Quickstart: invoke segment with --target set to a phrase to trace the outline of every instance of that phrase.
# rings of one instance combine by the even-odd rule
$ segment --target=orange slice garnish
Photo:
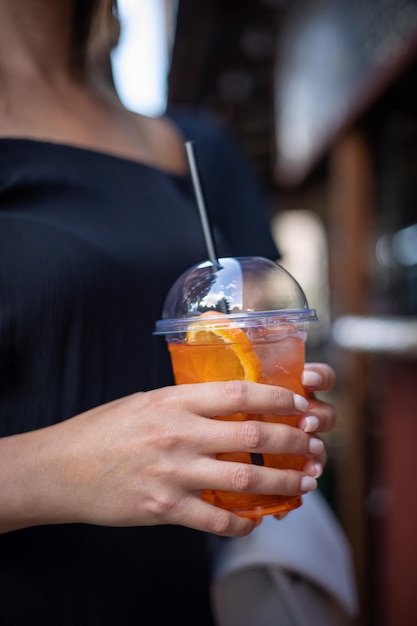
[[[260,362],[251,342],[243,330],[232,325],[223,314],[211,311],[202,314],[197,320],[189,325],[187,335],[187,345],[197,347],[193,356],[194,368],[200,373],[201,379],[205,381],[236,380],[244,380],[256,382],[260,380],[262,375],[262,370]]]

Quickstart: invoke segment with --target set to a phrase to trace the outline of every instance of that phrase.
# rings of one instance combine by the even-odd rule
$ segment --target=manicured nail
[[[319,425],[319,421],[318,417],[314,415],[310,415],[310,416],[305,417],[305,421],[304,432],[308,433],[313,432],[314,432],[318,429]]]
[[[302,374],[302,379],[301,377],[302,383],[303,385],[309,387],[315,387],[319,386],[322,382],[322,376],[318,373],[314,371],[304,370]]]
[[[316,455],[322,452],[324,448],[324,444],[323,441],[317,438],[311,437],[309,443],[308,448],[310,453]]]
[[[315,478],[319,478],[322,475],[323,471],[323,467],[321,463],[317,462],[313,465],[315,465],[316,471]]]
[[[306,492],[315,490],[317,487],[317,480],[314,478],[310,476],[303,476],[301,479],[300,485],[300,489],[302,492]]]
[[[293,394],[293,400],[295,408],[300,411],[303,412],[307,410],[309,403],[307,399],[302,396],[297,394]]]

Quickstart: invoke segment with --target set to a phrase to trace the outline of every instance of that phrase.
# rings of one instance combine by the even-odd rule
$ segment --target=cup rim
[[[236,313],[225,314],[221,318],[216,311],[213,316],[209,316],[207,311],[203,321],[208,328],[225,328],[230,327],[231,321],[234,327],[243,328],[250,328],[263,325],[267,326],[271,326],[283,324],[293,324],[310,322],[319,320],[315,309],[286,309],[279,311],[247,311]],[[157,321],[155,325],[154,335],[165,335],[176,333],[187,332],[189,325],[199,320],[201,312],[195,313],[197,314],[181,318],[162,319]]]

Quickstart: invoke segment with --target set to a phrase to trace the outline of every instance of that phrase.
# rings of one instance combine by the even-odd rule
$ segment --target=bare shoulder
[[[169,171],[175,174],[181,175],[187,173],[187,166],[186,155],[184,145],[185,140],[179,128],[167,116],[153,117],[149,117],[136,113],[128,112],[130,127],[139,140],[146,145],[154,165],[164,170]]]

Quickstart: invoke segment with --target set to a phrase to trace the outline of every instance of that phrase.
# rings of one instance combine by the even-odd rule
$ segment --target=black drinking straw
[[[185,145],[195,195],[198,208],[201,226],[208,256],[209,259],[215,268],[219,269],[221,266],[219,262],[214,243],[214,239],[207,209],[200,176],[194,142],[188,140]],[[258,453],[250,453],[252,463],[256,465],[264,465],[263,455]]]

